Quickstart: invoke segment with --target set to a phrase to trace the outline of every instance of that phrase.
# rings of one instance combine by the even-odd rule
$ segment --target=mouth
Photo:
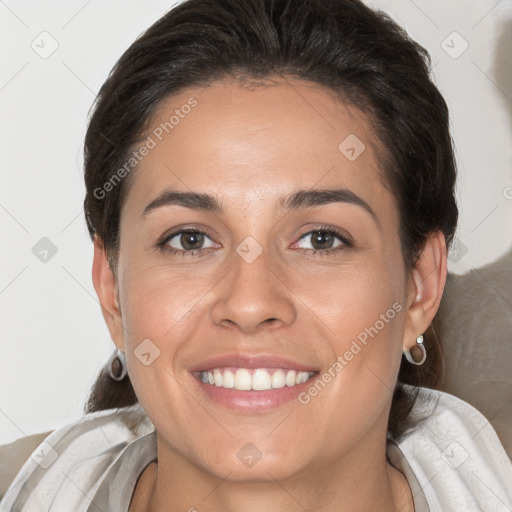
[[[235,410],[239,413],[253,414],[271,410],[281,406],[286,403],[298,398],[299,394],[307,388],[319,373],[318,369],[295,361],[275,356],[253,355],[239,355],[223,356],[205,361],[190,370],[193,377],[202,394],[212,403]]]
[[[304,371],[297,371],[292,369],[280,368],[245,368],[226,367],[196,372],[196,377],[200,379],[203,383],[212,386],[221,387],[225,389],[234,389],[240,391],[267,391],[273,389],[280,389],[286,387],[293,387],[306,382],[315,375],[316,372]]]

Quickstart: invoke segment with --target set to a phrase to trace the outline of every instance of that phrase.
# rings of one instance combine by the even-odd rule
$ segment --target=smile
[[[307,382],[316,372],[298,371],[290,369],[270,368],[216,368],[198,372],[198,376],[201,381],[206,384],[227,389],[235,389],[239,391],[265,391],[273,389],[278,389],[286,387],[292,387]]]

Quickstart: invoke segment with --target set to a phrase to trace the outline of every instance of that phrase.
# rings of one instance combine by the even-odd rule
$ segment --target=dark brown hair
[[[325,86],[366,114],[384,151],[381,162],[385,178],[396,199],[400,213],[400,238],[406,267],[411,269],[430,232],[441,230],[449,245],[455,230],[458,215],[454,192],[456,173],[447,105],[430,77],[430,58],[428,52],[413,40],[386,14],[371,9],[358,0],[187,0],[171,10],[139,37],[120,58],[98,94],[85,140],[85,179],[87,191],[84,206],[89,232],[103,241],[111,267],[115,273],[118,255],[120,211],[130,183],[129,177],[122,180],[107,193],[97,193],[123,165],[160,102],[168,96],[192,86],[204,86],[221,79],[256,80],[280,76],[301,79]],[[389,435],[397,439],[411,424],[408,417],[416,396],[401,385],[437,387],[442,375],[442,346],[432,327],[424,336],[428,357],[424,365],[416,367],[402,361],[389,419]],[[86,407],[86,413],[136,402],[136,397],[128,377],[120,384],[108,379],[103,371],[94,387]]]

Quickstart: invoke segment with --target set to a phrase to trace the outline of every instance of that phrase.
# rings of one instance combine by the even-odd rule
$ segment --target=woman
[[[512,505],[512,466],[492,427],[473,407],[451,396],[434,390],[442,375],[442,350],[432,326],[446,280],[446,252],[456,227],[455,170],[446,104],[429,77],[429,55],[384,14],[374,12],[357,0],[189,0],[174,8],[147,31],[123,55],[99,93],[85,141],[86,216],[94,247],[93,280],[113,342],[124,356],[112,363],[119,390],[111,394],[98,383],[84,419],[52,433],[24,466],[6,495],[2,510],[233,511],[241,510],[392,511],[509,510]],[[118,363],[126,359],[126,376]]]

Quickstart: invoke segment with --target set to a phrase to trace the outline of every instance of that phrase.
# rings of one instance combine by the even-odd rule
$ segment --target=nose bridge
[[[237,324],[239,328],[245,332],[255,332],[262,323],[270,323],[271,319],[276,324],[289,324],[293,322],[295,315],[295,310],[292,300],[292,296],[280,278],[278,266],[270,251],[260,246],[255,240],[248,237],[237,247],[232,259],[232,270],[225,276],[229,283],[224,287],[213,308],[213,318],[216,324]]]
[[[245,293],[251,295],[251,289],[253,294],[268,292],[276,272],[276,265],[272,260],[272,256],[268,248],[264,250],[255,240],[249,237],[236,248],[236,255],[233,256],[232,288],[237,288],[232,290],[238,294]]]

